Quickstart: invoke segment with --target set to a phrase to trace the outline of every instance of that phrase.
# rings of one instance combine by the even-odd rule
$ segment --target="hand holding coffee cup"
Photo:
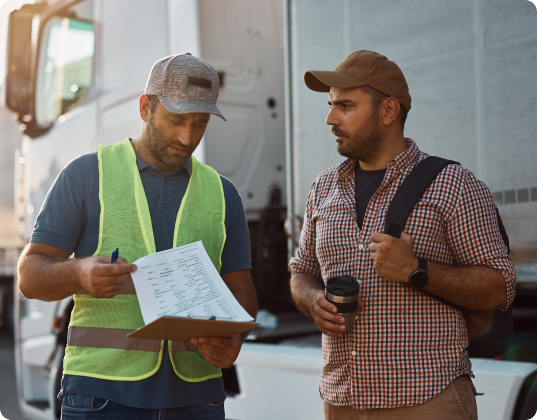
[[[353,325],[358,305],[358,297],[360,284],[354,277],[346,275],[334,277],[326,281],[325,295],[326,299],[331,303],[336,306],[337,310],[336,315],[342,315],[345,321],[344,323],[345,329],[342,331],[333,331],[337,333],[345,333],[350,331]]]

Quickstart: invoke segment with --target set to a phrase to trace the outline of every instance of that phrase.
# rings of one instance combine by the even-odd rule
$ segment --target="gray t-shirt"
[[[68,164],[60,173],[49,191],[35,224],[30,241],[50,245],[81,257],[93,255],[98,245],[100,205],[99,198],[98,160],[96,152],[79,157]],[[204,404],[224,400],[223,379],[218,378],[200,382],[185,382],[175,374],[171,365],[166,343],[163,360],[160,369],[151,377],[138,381],[114,381],[71,375],[64,375],[62,386],[63,395],[70,393],[83,394],[110,400],[123,405],[142,408],[170,408]],[[175,168],[170,174],[165,174],[155,166],[147,164],[137,155],[137,164],[149,207],[157,252],[172,247],[175,223],[179,207],[187,188],[191,171],[191,159],[183,167]],[[225,217],[226,240],[222,253],[222,274],[244,269],[251,269],[251,255],[248,228],[240,196],[231,181],[221,176],[226,204]]]

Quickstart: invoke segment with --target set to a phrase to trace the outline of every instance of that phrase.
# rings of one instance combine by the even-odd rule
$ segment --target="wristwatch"
[[[428,282],[427,261],[422,258],[418,258],[418,268],[411,273],[409,280],[410,286],[416,289],[420,289],[424,287]]]

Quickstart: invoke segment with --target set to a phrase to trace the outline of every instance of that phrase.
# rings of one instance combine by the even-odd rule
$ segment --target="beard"
[[[379,109],[373,110],[371,114],[361,127],[352,132],[348,132],[340,130],[334,126],[332,128],[332,133],[336,135],[344,137],[349,140],[338,141],[337,149],[339,154],[348,158],[366,163],[372,163],[381,155],[385,148],[385,141],[380,132],[379,119]]]
[[[152,113],[150,113],[148,118],[146,135],[143,138],[143,142],[157,160],[173,168],[183,166],[190,157],[196,148],[199,142],[192,142],[190,146],[186,146],[177,140],[173,139],[167,139],[165,130],[162,127],[155,125]],[[177,155],[169,152],[168,149],[171,146],[187,153],[183,155]]]

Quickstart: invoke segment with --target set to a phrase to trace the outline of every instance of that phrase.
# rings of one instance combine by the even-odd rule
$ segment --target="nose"
[[[177,136],[178,140],[185,146],[189,146],[192,144],[193,138],[193,130],[192,123],[187,123],[189,124],[185,124],[180,127],[179,132]]]
[[[331,108],[326,118],[326,119],[325,123],[328,125],[334,126],[338,125],[338,120],[335,113],[334,108]]]

